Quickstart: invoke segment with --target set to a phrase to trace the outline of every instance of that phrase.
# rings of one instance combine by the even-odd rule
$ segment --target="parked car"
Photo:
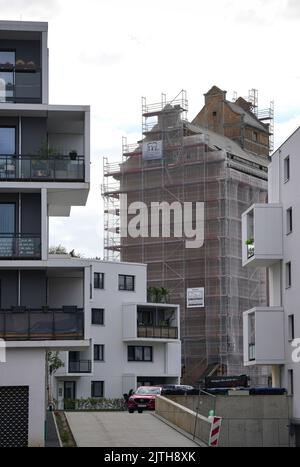
[[[156,397],[160,395],[163,387],[157,386],[141,386],[128,398],[127,402],[127,406],[129,413],[133,413],[136,409],[140,414],[145,410],[155,410],[155,401]]]

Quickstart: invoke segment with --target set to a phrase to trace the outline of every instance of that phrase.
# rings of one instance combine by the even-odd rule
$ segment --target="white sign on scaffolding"
[[[161,140],[159,141],[144,142],[142,146],[142,156],[144,160],[151,160],[162,159],[163,153],[163,145]]]
[[[187,291],[187,308],[202,308],[205,306],[204,303],[204,288],[188,288]]]

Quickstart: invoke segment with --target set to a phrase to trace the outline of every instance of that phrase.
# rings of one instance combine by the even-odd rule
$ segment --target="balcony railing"
[[[163,338],[172,339],[178,339],[178,328],[176,327],[160,326],[138,326],[138,338],[150,338],[165,339]]]
[[[60,181],[73,182],[84,181],[85,177],[85,160],[84,156],[77,156],[74,158],[70,158],[70,156],[49,156],[49,158],[40,158],[36,155],[0,155],[0,181],[46,181]]]
[[[33,234],[0,234],[0,259],[30,259],[37,260],[41,258],[41,236]]]
[[[0,68],[0,77],[2,86],[0,88],[0,102],[27,103],[40,103],[42,99],[41,70],[33,66],[27,67],[14,67],[13,65],[7,66],[2,65]]]
[[[91,360],[81,360],[79,361],[69,361],[69,365],[68,370],[69,373],[91,373],[92,369],[92,367]]]
[[[9,341],[21,341],[34,340],[38,341],[43,340],[79,340],[84,339],[84,313],[82,309],[77,309],[74,311],[60,309],[51,309],[46,311],[22,309],[20,306],[17,311],[9,310],[0,310],[0,338]]]
[[[255,361],[256,357],[255,352],[255,344],[249,344],[249,361]]]

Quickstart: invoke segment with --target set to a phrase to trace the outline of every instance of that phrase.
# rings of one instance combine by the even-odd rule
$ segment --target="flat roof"
[[[48,22],[21,21],[1,20],[0,23],[0,30],[9,31],[19,31],[40,32],[47,32],[48,30]]]

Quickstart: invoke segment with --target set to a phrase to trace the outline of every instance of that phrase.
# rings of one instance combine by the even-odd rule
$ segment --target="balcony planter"
[[[71,160],[76,160],[77,156],[78,156],[77,151],[73,150],[69,152],[69,156]]]

